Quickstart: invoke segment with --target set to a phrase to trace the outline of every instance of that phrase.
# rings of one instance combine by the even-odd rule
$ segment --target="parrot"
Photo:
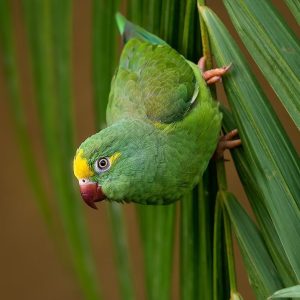
[[[222,152],[226,148],[231,148],[240,144],[240,140],[230,140],[237,135],[237,129],[220,138],[222,118],[218,102],[213,99],[208,85],[217,81],[229,70],[230,66],[205,71],[205,57],[199,60],[198,65],[188,60],[160,38],[127,20],[124,16],[118,13],[115,18],[124,43],[119,63],[112,80],[106,113],[107,127],[86,139],[77,149],[73,162],[74,174],[78,181],[82,198],[91,208],[97,208],[95,202],[105,200],[123,203],[131,202],[149,205],[170,204],[180,199],[198,183],[214,153]]]

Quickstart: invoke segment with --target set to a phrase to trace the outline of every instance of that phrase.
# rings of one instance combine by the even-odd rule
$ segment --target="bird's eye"
[[[100,157],[95,163],[95,168],[96,172],[100,173],[106,171],[110,168],[110,162],[108,158],[104,157]]]

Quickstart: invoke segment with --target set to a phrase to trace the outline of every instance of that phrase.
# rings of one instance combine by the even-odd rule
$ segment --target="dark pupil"
[[[101,169],[102,168],[106,167],[107,163],[108,162],[104,159],[102,159],[99,161],[99,165]]]

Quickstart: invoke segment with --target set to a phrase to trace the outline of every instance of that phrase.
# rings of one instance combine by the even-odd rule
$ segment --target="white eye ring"
[[[109,158],[105,157],[101,157],[97,160],[96,160],[95,164],[94,168],[95,166],[95,171],[99,173],[101,173],[107,171],[110,167],[110,163]]]

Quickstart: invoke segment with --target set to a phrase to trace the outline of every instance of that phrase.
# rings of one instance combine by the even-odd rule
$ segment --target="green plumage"
[[[182,119],[189,109],[193,100],[197,96],[198,90],[194,73],[187,61],[168,45],[153,45],[148,42],[133,38],[126,45],[124,49],[120,60],[120,64],[112,83],[108,109],[107,110],[107,122],[110,124],[120,119],[127,117],[138,117],[164,123],[171,123]]]
[[[198,182],[216,148],[220,131],[222,117],[199,70],[198,66],[187,60],[163,41],[141,28],[130,23],[123,16],[117,15],[118,26],[126,42],[121,56],[119,66],[112,81],[111,89],[107,111],[107,128],[87,139],[80,147],[92,170],[98,157],[110,157],[116,153],[122,154],[106,172],[96,173],[89,180],[96,182],[100,185],[108,200],[120,201],[131,201],[146,204],[165,204],[178,200]]]

